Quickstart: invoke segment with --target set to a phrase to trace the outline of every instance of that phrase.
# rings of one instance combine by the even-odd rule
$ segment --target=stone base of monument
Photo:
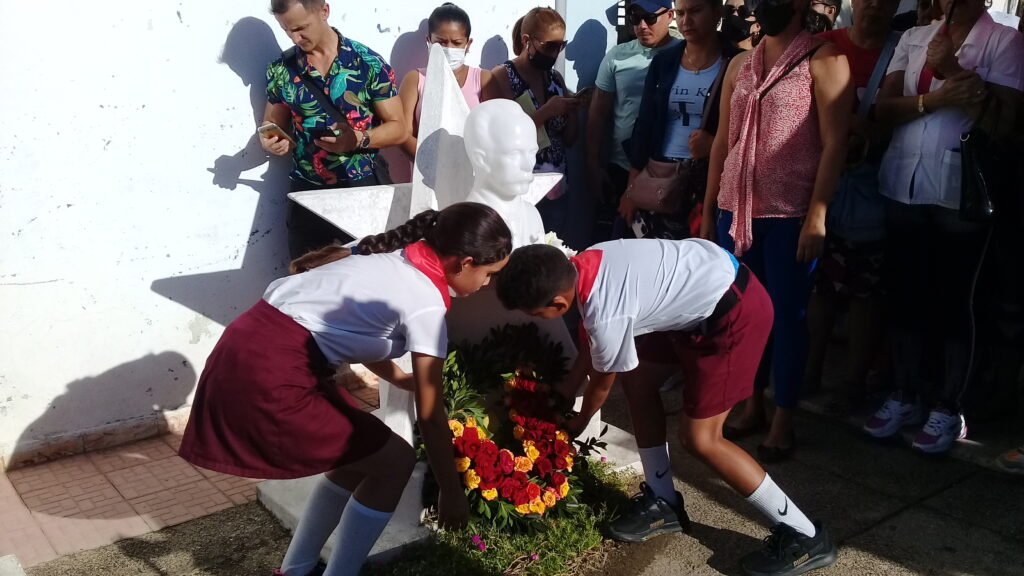
[[[403,495],[395,514],[371,552],[370,561],[385,561],[394,557],[407,545],[423,540],[429,535],[429,529],[419,523],[423,508],[421,496],[426,465],[419,462]],[[272,480],[261,483],[258,489],[260,502],[271,512],[286,529],[293,532],[305,508],[305,504],[318,477],[310,477],[294,480]],[[608,429],[602,439],[609,444],[603,455],[619,469],[639,470],[639,458],[634,436],[609,424]],[[337,539],[333,534],[322,552],[322,557],[326,562]]]

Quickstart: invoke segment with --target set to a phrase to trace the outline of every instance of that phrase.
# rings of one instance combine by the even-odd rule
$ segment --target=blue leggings
[[[774,321],[771,335],[760,363],[755,384],[758,390],[766,388],[774,375],[775,404],[781,408],[792,408],[797,405],[807,359],[808,343],[806,312],[816,262],[804,263],[797,261],[796,256],[800,231],[802,227],[802,218],[756,218],[752,220],[753,241],[751,247],[740,259],[765,285],[774,307]],[[717,231],[718,244],[732,253],[736,246],[729,232],[733,217],[732,212],[720,210]]]

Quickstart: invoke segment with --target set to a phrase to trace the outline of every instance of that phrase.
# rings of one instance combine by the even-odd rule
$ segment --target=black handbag
[[[983,112],[969,132],[961,134],[961,193],[959,211],[959,220],[971,222],[990,222],[995,209],[992,198],[1002,184],[1000,176],[999,148],[988,133],[981,128],[981,122],[993,102],[986,99]]]

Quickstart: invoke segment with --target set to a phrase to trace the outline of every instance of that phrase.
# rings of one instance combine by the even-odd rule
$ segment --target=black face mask
[[[731,42],[738,44],[751,36],[751,28],[754,22],[748,21],[744,18],[736,14],[732,14],[723,21],[723,31]]]
[[[539,70],[548,71],[552,69],[556,63],[557,57],[553,57],[538,50],[535,50],[532,54],[528,54],[528,59],[531,65]]]
[[[782,33],[789,25],[795,13],[795,9],[792,2],[788,2],[773,4],[768,2],[762,1],[755,10],[755,16],[757,21],[761,28],[761,33],[768,36],[776,36]]]

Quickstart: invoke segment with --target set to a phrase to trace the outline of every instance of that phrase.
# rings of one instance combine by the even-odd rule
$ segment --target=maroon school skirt
[[[200,467],[242,477],[269,479],[290,479],[318,474],[364,458],[382,448],[392,432],[379,419],[361,410],[353,398],[343,389],[325,384],[332,370],[308,330],[266,302],[262,300],[230,324],[211,353],[201,376],[179,453],[186,460]]]

